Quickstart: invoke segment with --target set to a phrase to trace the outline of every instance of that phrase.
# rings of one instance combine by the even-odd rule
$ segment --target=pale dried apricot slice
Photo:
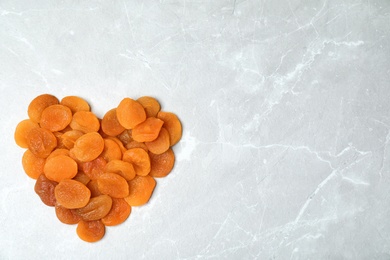
[[[105,233],[105,227],[101,220],[87,221],[81,220],[78,224],[76,231],[79,237],[83,240],[87,242],[96,242],[102,239]]]
[[[59,104],[59,100],[54,96],[49,94],[42,94],[33,99],[30,103],[28,107],[28,115],[31,120],[37,123],[39,123],[40,122],[42,113],[45,108],[52,105]]]
[[[129,188],[129,196],[128,196],[124,198],[127,203],[131,206],[140,206],[148,202],[151,196],[156,185],[156,182],[153,177],[152,177],[148,175],[146,176],[137,176],[132,180],[128,182]]]
[[[141,123],[146,119],[146,115],[145,110],[141,104],[134,100],[130,98],[124,98],[119,104],[116,110],[117,116],[117,118],[119,122],[124,128],[128,129],[132,129],[137,125]]]
[[[137,175],[143,176],[147,175],[150,171],[150,159],[148,154],[144,149],[140,148],[134,148],[127,150],[123,155],[123,156],[122,160],[128,162],[132,164]]]
[[[58,204],[66,208],[71,209],[80,208],[85,206],[89,202],[91,194],[90,190],[86,186],[80,182],[73,180],[66,179],[61,181],[55,188],[55,196]]]
[[[52,105],[46,108],[42,111],[42,113],[40,121],[40,126],[43,128],[50,130],[51,132],[60,131],[64,129],[68,126],[72,119],[72,114],[71,110],[67,107],[59,104],[55,104],[57,105]]]

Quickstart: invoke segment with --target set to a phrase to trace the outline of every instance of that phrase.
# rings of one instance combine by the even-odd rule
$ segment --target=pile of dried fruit
[[[99,240],[105,235],[105,226],[113,226],[124,222],[130,215],[132,206],[139,206],[148,202],[156,185],[155,177],[166,177],[174,167],[175,157],[171,147],[180,140],[182,133],[181,123],[174,113],[160,111],[160,103],[154,98],[145,96],[138,99],[124,98],[116,108],[109,110],[101,120],[90,110],[90,105],[83,99],[76,96],[68,96],[59,101],[54,95],[44,94],[32,100],[28,107],[28,119],[22,121],[17,125],[14,136],[16,144],[23,148],[28,148],[22,157],[22,165],[27,175],[36,180],[35,191],[46,205],[55,207],[55,213],[60,221],[67,224],[77,224],[77,234],[83,241],[94,242]]]

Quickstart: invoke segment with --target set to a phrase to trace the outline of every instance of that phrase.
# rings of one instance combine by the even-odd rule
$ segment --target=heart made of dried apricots
[[[131,215],[131,206],[141,206],[149,201],[156,185],[155,179],[167,176],[174,167],[175,157],[172,147],[182,138],[182,124],[174,113],[162,111],[160,104],[155,98],[147,96],[141,97],[136,100],[126,97],[114,108],[110,110],[100,119],[92,112],[87,101],[77,96],[66,96],[60,100],[52,94],[42,94],[32,100],[27,109],[28,119],[23,120],[16,126],[14,138],[17,145],[27,149],[22,158],[22,165],[25,172],[30,178],[36,179],[34,190],[45,205],[54,207],[57,218],[64,224],[77,224],[76,232],[81,239],[88,242],[97,242],[105,235],[105,227],[121,224]]]

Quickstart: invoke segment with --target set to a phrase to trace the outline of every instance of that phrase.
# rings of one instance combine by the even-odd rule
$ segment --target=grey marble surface
[[[140,1],[21,1],[0,0],[0,38],[1,144],[2,148],[0,180],[0,259],[335,259],[390,259],[390,7],[389,0],[339,1],[330,0],[308,1],[231,0],[201,1],[180,0]],[[123,97],[154,96],[160,100],[164,110],[176,112],[183,123],[184,133],[182,140],[175,148],[176,166],[169,177],[159,180],[153,198],[146,206],[135,208],[125,224],[108,229],[104,240],[94,244],[83,243],[76,235],[74,226],[66,226],[56,219],[53,209],[43,205],[33,191],[34,182],[24,174],[20,163],[23,150],[14,145],[13,134],[16,123],[27,117],[26,108],[31,99],[42,93],[51,93],[61,98],[67,95],[79,95],[86,98],[99,116],[109,109],[116,106]]]

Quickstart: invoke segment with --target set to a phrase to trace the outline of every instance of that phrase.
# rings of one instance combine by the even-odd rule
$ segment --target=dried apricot
[[[35,184],[34,189],[34,190],[38,195],[43,203],[48,206],[55,206],[56,202],[56,199],[54,194],[54,190],[56,186],[58,183],[50,180],[43,174],[41,174],[38,178]]]
[[[29,150],[35,155],[42,158],[46,158],[56,146],[57,144],[57,140],[53,133],[46,129],[42,128],[35,128],[31,130],[30,130],[27,136],[27,142]]]
[[[46,159],[37,156],[33,154],[30,150],[26,150],[22,158],[22,165],[25,172],[30,178],[37,179],[43,172],[44,167],[46,160]]]
[[[134,148],[127,150],[123,155],[123,161],[125,161],[133,164],[134,169],[137,175],[143,176],[147,175],[150,171],[150,159],[148,154],[144,149],[140,148]]]
[[[100,127],[100,123],[98,119],[94,113],[87,111],[78,111],[73,115],[73,119],[70,123],[71,128],[74,130],[78,130],[83,132],[84,133],[96,132],[98,131]]]
[[[78,224],[76,231],[79,237],[83,240],[87,242],[96,242],[102,239],[105,233],[105,227],[101,220],[89,221],[87,221],[81,220]]]
[[[119,122],[124,128],[128,129],[132,129],[137,125],[143,122],[146,118],[146,114],[144,109],[142,105],[136,101],[130,98],[124,98],[120,103],[118,106],[116,110],[117,116],[117,118]]]
[[[118,121],[116,109],[111,109],[105,114],[102,120],[101,125],[102,131],[109,136],[116,136],[123,132],[125,129]]]
[[[53,132],[62,130],[68,126],[72,119],[72,114],[71,110],[67,107],[59,104],[55,104],[57,105],[52,105],[44,109],[42,112],[40,123],[40,126]]]
[[[99,157],[91,161],[81,163],[81,168],[82,170],[90,179],[95,180],[102,174],[104,173],[105,167],[107,163],[105,159],[104,158],[99,156]]]
[[[110,196],[106,195],[99,195],[101,196],[94,197],[90,199],[87,205],[81,208],[75,209],[75,213],[81,217],[82,219],[87,221],[98,220],[106,216],[111,209],[112,205],[112,200]]]
[[[116,142],[111,139],[107,138],[105,138],[104,141],[104,149],[101,155],[104,159],[108,162],[112,160],[118,160],[122,158],[122,152],[119,146]]]
[[[86,101],[80,97],[76,96],[67,96],[63,98],[60,103],[63,105],[69,107],[73,114],[79,111],[90,111],[90,107],[87,101]]]
[[[182,135],[182,126],[180,121],[176,115],[172,113],[160,111],[157,115],[157,119],[158,118],[164,121],[164,125],[163,126],[168,130],[170,137],[170,145],[172,146],[174,145],[181,139]]]
[[[149,152],[156,154],[161,154],[167,151],[170,147],[170,139],[168,131],[163,127],[162,127],[158,136],[154,141],[149,142],[145,142],[146,147],[147,147]]]
[[[33,99],[30,103],[28,107],[28,115],[31,120],[37,123],[39,123],[41,119],[41,117],[43,110],[49,106],[57,104],[59,104],[59,100],[54,96],[49,94],[42,94]]]
[[[89,202],[91,193],[89,189],[85,185],[78,181],[72,180],[66,179],[68,180],[62,180],[55,188],[55,196],[58,203],[65,208],[72,209],[84,207]]]
[[[136,174],[133,166],[131,163],[120,160],[113,160],[109,162],[108,162],[105,167],[105,172],[115,173],[118,174],[124,178],[128,181],[133,179],[134,178]]]
[[[128,182],[129,187],[129,191],[130,191],[128,196],[124,198],[127,203],[131,206],[140,206],[148,202],[151,196],[156,185],[156,182],[153,177],[152,177],[148,175],[146,176],[137,176],[132,180]]]
[[[84,162],[90,161],[96,159],[102,152],[104,148],[104,141],[100,134],[96,132],[90,132],[92,133],[87,133],[77,139],[75,143],[73,148],[70,151],[79,161]]]
[[[22,121],[17,125],[17,126],[15,130],[14,137],[16,144],[22,148],[28,148],[28,144],[27,139],[28,134],[32,129],[40,127],[39,126],[39,125],[33,121],[29,119],[27,119]]]
[[[59,182],[65,179],[70,179],[77,175],[78,169],[77,163],[71,158],[69,156],[63,155],[60,155],[53,157],[46,161],[44,168],[44,172],[47,178],[53,181]]]
[[[174,153],[173,153],[172,149],[168,149],[167,151],[161,154],[156,155],[158,154],[149,153],[151,164],[150,176],[155,177],[164,177],[168,175],[171,171],[174,165],[175,159]]]
[[[62,223],[67,224],[77,224],[81,219],[81,217],[75,213],[73,209],[68,209],[58,204],[56,204],[55,207],[55,212],[57,217]]]
[[[105,173],[101,175],[100,175],[98,179],[97,178],[98,187],[99,191],[100,191],[104,194],[110,195],[111,197],[116,198],[123,198],[129,195],[129,189],[127,181],[124,178],[117,174],[113,173]]]
[[[111,209],[106,216],[101,219],[102,223],[107,226],[113,226],[118,225],[122,223],[130,216],[131,212],[131,207],[124,199],[118,198],[113,198],[112,201],[112,205]]]
[[[160,130],[164,123],[164,121],[154,117],[149,117],[143,122],[134,127],[134,128],[132,132],[132,137],[135,141],[142,142],[149,142],[153,141],[158,137]]]
[[[144,107],[146,114],[147,117],[156,117],[157,114],[160,110],[160,105],[158,101],[155,98],[147,96],[144,96],[137,99],[137,101]]]

